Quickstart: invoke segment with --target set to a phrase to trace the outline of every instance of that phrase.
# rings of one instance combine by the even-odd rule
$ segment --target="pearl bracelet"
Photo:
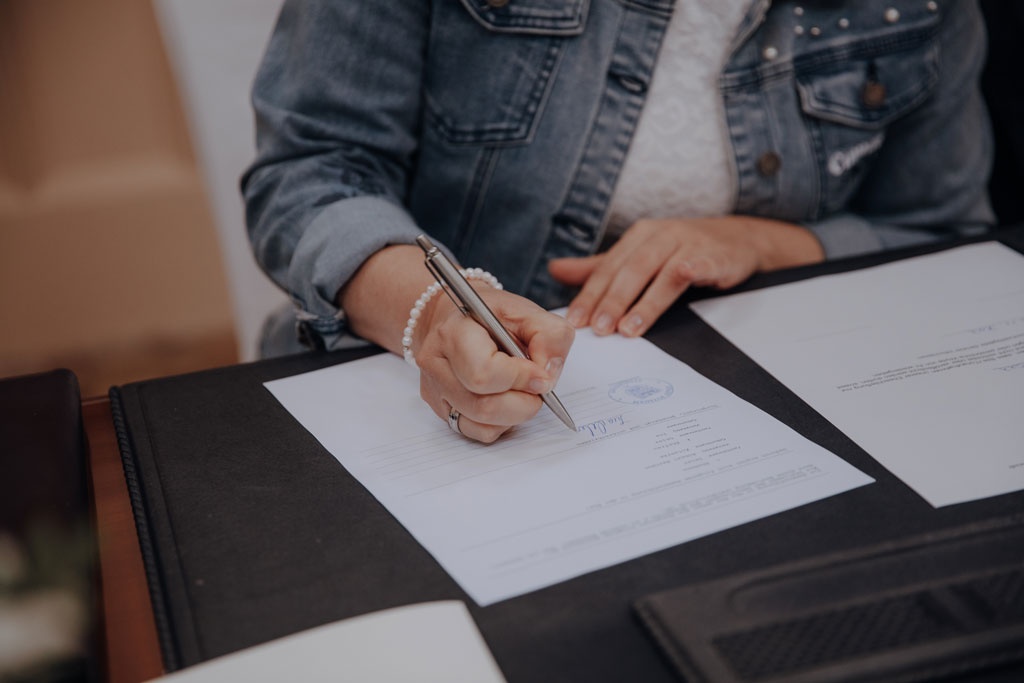
[[[408,363],[415,365],[414,355],[411,348],[413,334],[421,315],[427,304],[438,292],[442,291],[442,286],[435,281],[421,294],[410,311],[406,326],[403,332],[402,343],[403,356]],[[484,281],[495,289],[500,290],[504,288],[496,277],[489,272],[479,268],[459,269],[460,274],[468,280],[475,279]]]

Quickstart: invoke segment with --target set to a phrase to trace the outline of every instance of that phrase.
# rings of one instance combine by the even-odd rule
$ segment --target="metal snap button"
[[[647,85],[642,81],[632,76],[624,74],[613,73],[612,75],[620,84],[623,88],[630,92],[639,94],[645,92],[647,89]]]
[[[766,178],[774,176],[780,170],[782,162],[780,157],[775,151],[769,151],[762,154],[758,159],[757,164],[758,172]]]
[[[887,93],[885,86],[881,83],[872,80],[867,82],[862,89],[862,100],[865,106],[872,109],[876,109],[884,105]]]

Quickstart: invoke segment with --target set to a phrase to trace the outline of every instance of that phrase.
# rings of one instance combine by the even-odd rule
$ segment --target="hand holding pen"
[[[574,331],[563,319],[545,311],[525,298],[478,283],[476,289],[464,290],[468,285],[449,261],[424,237],[421,246],[427,255],[433,247],[435,256],[431,271],[453,296],[453,301],[438,291],[423,324],[429,329],[416,328],[415,362],[421,368],[421,394],[435,412],[455,430],[470,438],[489,444],[510,428],[533,417],[545,402],[564,423],[575,431],[571,419],[552,391],[572,342]],[[501,342],[498,328],[503,329],[512,341]],[[451,279],[450,269],[455,271],[457,278]]]

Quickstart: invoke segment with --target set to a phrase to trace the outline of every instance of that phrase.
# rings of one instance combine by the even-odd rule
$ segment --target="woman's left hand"
[[[626,336],[639,336],[645,332],[690,285],[709,286],[724,289],[737,285],[756,272],[823,261],[824,254],[820,244],[811,232],[800,226],[767,219],[732,215],[699,219],[650,219],[638,221],[607,252],[588,257],[555,259],[550,262],[549,269],[554,278],[566,284],[583,287],[569,307],[568,320],[574,327],[592,326],[597,334],[604,335],[617,331]]]

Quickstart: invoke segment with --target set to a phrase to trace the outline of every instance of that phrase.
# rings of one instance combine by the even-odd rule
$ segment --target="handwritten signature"
[[[611,427],[624,425],[624,414],[619,415],[597,420],[593,422],[576,427],[578,432],[588,434],[592,437],[599,435],[607,434]]]

